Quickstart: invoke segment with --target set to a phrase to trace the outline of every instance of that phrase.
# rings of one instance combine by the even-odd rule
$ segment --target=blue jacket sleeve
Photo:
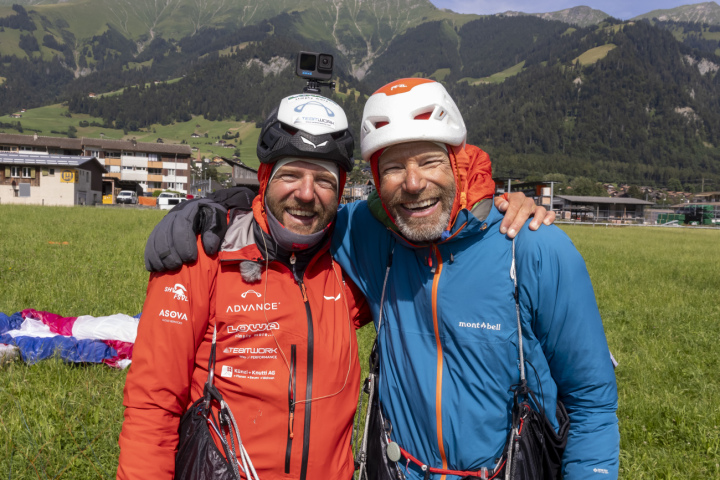
[[[533,332],[540,342],[558,390],[558,395],[567,408],[571,423],[568,441],[563,460],[564,480],[587,479],[617,479],[619,466],[619,433],[616,413],[618,400],[616,381],[608,347],[590,279],[583,259],[568,237],[555,226],[519,235],[517,262],[519,284],[532,320]]]

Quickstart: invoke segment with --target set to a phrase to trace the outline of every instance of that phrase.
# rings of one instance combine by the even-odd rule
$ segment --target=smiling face
[[[432,142],[413,142],[391,146],[380,156],[378,167],[381,200],[393,217],[400,231],[408,240],[416,242],[425,242],[437,240],[448,225],[456,190],[454,176],[448,155],[442,148]]]
[[[308,235],[323,230],[334,218],[337,212],[338,202],[338,186],[337,181],[333,175],[325,169],[317,165],[300,161],[296,161],[282,166],[275,173],[267,188],[266,197],[267,207],[279,222],[290,231],[297,234]]]

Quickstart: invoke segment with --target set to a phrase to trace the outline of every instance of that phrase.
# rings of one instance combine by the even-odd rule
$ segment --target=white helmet
[[[429,79],[417,78],[405,78],[389,83],[375,92],[368,100],[364,108],[361,129],[361,146],[362,156],[365,161],[370,161],[373,154],[382,149],[396,144],[415,141],[426,141],[437,142],[454,146],[464,146],[466,139],[467,131],[461,115],[456,105],[442,84]]]
[[[353,167],[353,158],[354,142],[345,113],[339,105],[330,99],[319,95],[300,94],[283,98],[278,108],[272,111],[264,123],[257,143],[257,155],[261,163],[274,163],[284,157],[305,157],[331,161],[337,164],[346,171],[351,171]]]

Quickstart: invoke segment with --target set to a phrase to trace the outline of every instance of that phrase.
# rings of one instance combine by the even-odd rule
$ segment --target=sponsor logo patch
[[[295,107],[294,111],[299,113],[303,111],[306,106],[318,107],[324,110],[326,114],[330,117],[334,117],[335,115],[334,111],[329,108],[322,103],[315,100],[310,101],[306,102]]]
[[[327,145],[328,141],[325,141],[321,143],[316,145],[311,141],[302,136],[301,135],[301,140],[306,144],[313,146],[313,148],[316,148],[321,147]]]
[[[165,287],[164,291],[173,294],[173,299],[188,302],[187,288],[181,284],[177,283],[172,287]]]
[[[226,309],[226,313],[231,313],[250,312],[267,310],[278,310],[279,302],[275,302],[271,303],[269,302],[267,303],[260,303],[244,305],[229,305]]]
[[[166,309],[164,311],[162,308],[159,314],[162,317],[169,318],[173,319],[186,320],[188,319],[186,314],[182,312],[179,312]]]
[[[244,324],[236,326],[229,325],[227,328],[228,333],[249,333],[262,332],[272,330],[279,330],[280,328],[279,323],[275,322],[269,322],[271,323]]]
[[[278,354],[278,348],[266,347],[226,347],[223,352],[230,354],[255,355]]]
[[[459,322],[459,326],[464,328],[485,329],[490,330],[494,330],[498,331],[501,330],[501,324],[499,323],[493,325],[485,322],[474,322],[476,323],[468,322]]]
[[[242,298],[246,298],[248,294],[253,294],[258,298],[262,296],[261,293],[255,291],[251,289],[244,292],[241,295]]]
[[[232,378],[233,374],[233,370],[232,366],[224,365],[223,364],[221,371],[221,377]]]
[[[334,127],[336,123],[335,121],[330,119],[316,116],[296,116],[293,120],[293,124],[299,125],[306,124],[313,124]]]

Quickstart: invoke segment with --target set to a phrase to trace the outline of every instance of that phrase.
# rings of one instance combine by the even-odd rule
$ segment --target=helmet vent
[[[283,123],[280,123],[281,128],[288,133],[293,136],[299,131],[298,129],[291,127]]]

